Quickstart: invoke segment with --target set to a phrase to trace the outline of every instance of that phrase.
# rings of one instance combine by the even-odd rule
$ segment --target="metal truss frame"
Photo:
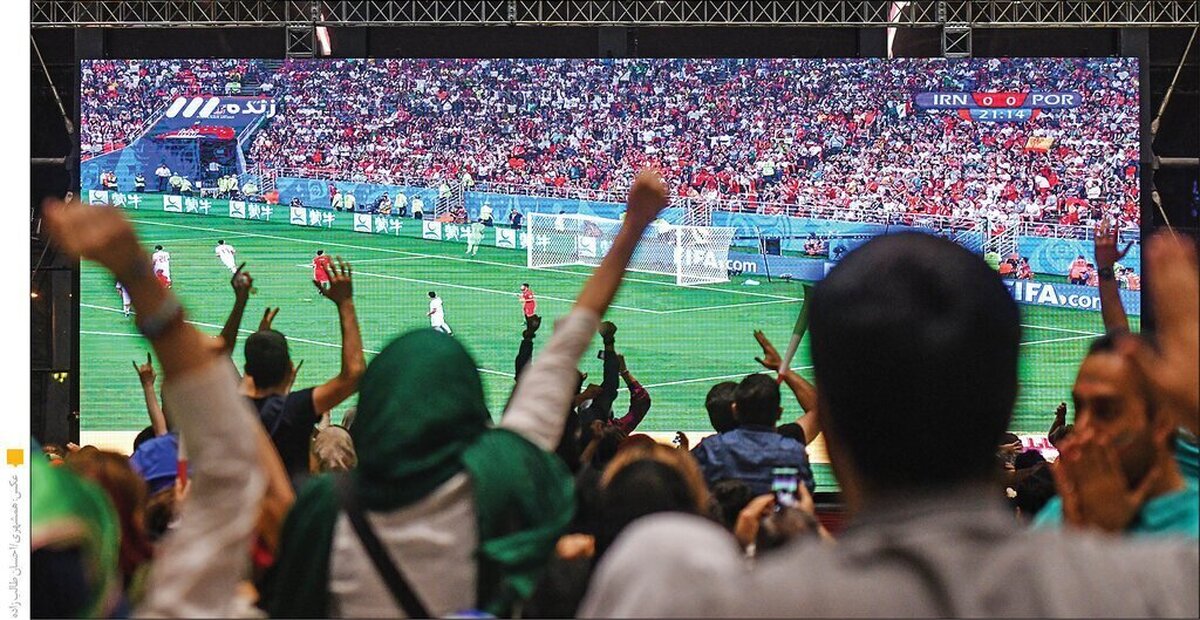
[[[971,13],[969,9],[965,12],[955,10],[959,6],[951,2],[936,2],[938,21],[942,24],[941,35],[941,47],[942,55],[947,58],[969,58],[972,52],[973,32],[969,20]]]
[[[321,2],[311,0],[307,2],[287,3],[300,6],[290,7],[296,9],[301,8],[306,11],[307,20],[296,23],[287,23],[285,29],[285,57],[290,58],[313,58],[316,47],[316,23],[321,17]]]
[[[315,47],[314,41],[315,35],[315,27],[308,25],[300,25],[298,26],[290,25],[285,28],[285,56],[288,58],[313,58]]]
[[[264,0],[32,0],[32,28],[118,27],[220,28],[233,27],[341,27],[439,25],[505,26],[517,25],[610,26],[666,25],[672,26],[927,27],[962,28],[1163,27],[1193,27],[1200,21],[1200,0],[979,0],[913,1],[892,21],[888,19],[891,2],[880,0],[757,1],[723,0],[425,0],[268,1]],[[961,46],[951,45],[949,51],[961,50]]]

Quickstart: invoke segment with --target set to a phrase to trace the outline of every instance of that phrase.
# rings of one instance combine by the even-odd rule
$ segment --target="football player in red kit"
[[[313,278],[317,283],[323,287],[329,286],[329,275],[328,270],[332,270],[332,259],[321,250],[317,250],[316,255],[312,262],[313,272]]]
[[[522,283],[520,287],[519,299],[522,306],[525,320],[528,321],[530,317],[536,314],[537,305],[535,296],[528,283]]]

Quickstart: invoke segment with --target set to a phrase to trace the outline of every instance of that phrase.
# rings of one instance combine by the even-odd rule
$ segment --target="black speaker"
[[[781,239],[778,237],[769,237],[763,239],[764,251],[765,255],[772,255],[777,256],[781,255]]]

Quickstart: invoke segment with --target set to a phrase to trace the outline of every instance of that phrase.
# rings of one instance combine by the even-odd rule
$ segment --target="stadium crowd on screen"
[[[1080,65],[1046,58],[1007,62],[981,59],[950,65],[903,58],[883,63],[821,59],[731,59],[638,60],[604,63],[576,60],[289,60],[270,70],[259,61],[210,59],[84,62],[81,75],[81,146],[84,159],[127,147],[175,97],[237,93],[272,97],[279,109],[251,138],[246,152],[247,168],[361,182],[421,181],[430,188],[446,181],[524,191],[547,187],[600,196],[623,190],[636,169],[649,165],[661,171],[673,195],[715,201],[723,209],[798,216],[817,206],[852,222],[879,213],[902,218],[937,217],[949,222],[987,221],[994,232],[1026,225],[1033,235],[1048,236],[1056,226],[1092,225],[1107,217],[1132,230],[1139,225],[1137,110],[1137,71],[1131,60],[1091,59]],[[1083,103],[1074,110],[1048,110],[1024,123],[996,126],[915,110],[912,99],[920,91],[993,91],[1016,87],[1038,91],[1080,91]]]

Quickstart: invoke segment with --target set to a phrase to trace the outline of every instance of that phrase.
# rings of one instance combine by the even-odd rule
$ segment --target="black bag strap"
[[[347,472],[338,472],[335,477],[335,487],[340,505],[347,515],[359,539],[370,558],[375,568],[399,606],[409,618],[432,618],[395,563],[370,525],[358,501],[353,480]]]

